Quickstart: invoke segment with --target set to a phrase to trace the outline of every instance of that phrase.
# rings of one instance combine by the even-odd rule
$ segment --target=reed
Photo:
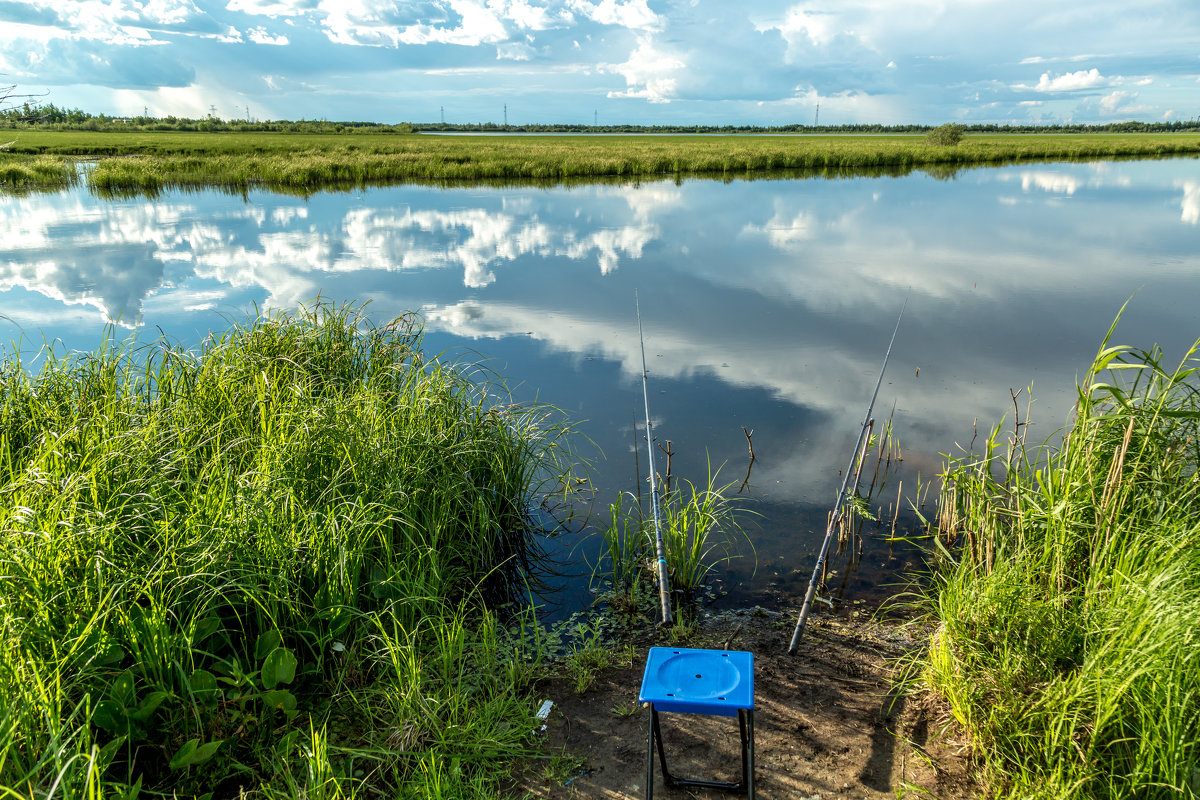
[[[86,355],[43,352],[36,375],[13,353],[0,371],[0,584],[0,797],[246,796],[250,797],[495,796],[508,758],[525,751],[534,724],[532,703],[523,695],[522,654],[506,642],[487,604],[513,594],[505,578],[526,554],[530,521],[525,511],[540,483],[559,469],[563,440],[541,412],[501,407],[491,393],[499,387],[470,381],[455,366],[423,355],[419,323],[410,317],[374,327],[360,309],[319,305],[291,316],[261,316],[208,339],[195,353],[161,342],[140,346],[111,342]]]
[[[1200,440],[1199,341],[1175,368],[1165,364],[1158,348],[1144,351],[1109,344],[1112,328],[1080,387],[1075,419],[1059,443],[1026,448],[1019,423],[1006,440],[997,425],[979,455],[951,460],[944,477],[939,532],[954,541],[927,602],[938,625],[924,673],[965,729],[993,793],[1030,798],[1180,798],[1200,795]]]
[[[55,190],[74,185],[79,181],[74,165],[65,158],[53,156],[21,157],[0,152],[0,188],[16,193],[32,190]]]
[[[739,506],[728,493],[735,484],[718,485],[718,474],[710,470],[704,485],[698,486],[685,479],[662,499],[660,506],[664,551],[672,592],[684,607],[693,602],[714,569],[734,556],[734,538],[747,536],[741,526],[742,515],[753,512]],[[610,521],[600,532],[603,539],[602,555],[592,578],[606,580],[610,586],[603,597],[613,608],[628,613],[644,610],[655,597],[654,540],[655,533],[652,522],[639,514],[635,498],[627,495],[610,505]],[[628,507],[621,501],[625,498],[632,499]]]
[[[968,134],[957,146],[929,145],[918,135],[667,136],[443,136],[386,134],[182,133],[31,132],[22,132],[12,146],[13,157],[51,156],[100,159],[87,173],[87,186],[99,193],[154,192],[168,187],[217,186],[243,191],[256,186],[301,191],[413,181],[427,182],[620,180],[689,175],[728,179],[802,172],[830,176],[861,174],[902,174],[921,168],[939,176],[963,167],[1024,161],[1195,155],[1200,152],[1200,136],[1189,133],[1149,134]]]

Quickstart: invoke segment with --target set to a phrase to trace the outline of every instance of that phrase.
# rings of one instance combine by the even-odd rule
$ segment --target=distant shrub
[[[954,146],[959,144],[966,130],[963,125],[952,123],[948,123],[940,126],[929,131],[926,136],[926,142],[931,145]]]

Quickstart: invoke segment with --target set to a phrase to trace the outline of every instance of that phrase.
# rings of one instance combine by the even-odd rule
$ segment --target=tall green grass
[[[660,503],[660,526],[668,574],[675,604],[683,610],[690,608],[705,585],[711,572],[721,563],[734,557],[734,536],[746,537],[741,525],[741,515],[752,512],[738,506],[728,494],[734,484],[717,485],[718,474],[710,471],[705,484],[700,487],[684,479],[675,489],[666,491]],[[604,598],[619,611],[632,612],[654,605],[658,594],[655,554],[656,530],[648,512],[644,513],[636,496],[624,495],[611,504],[609,524],[600,530],[603,543],[600,559],[593,576],[608,582]],[[623,502],[627,497],[633,501],[628,506]]]
[[[1075,420],[1058,445],[1025,448],[1017,435],[1005,445],[996,429],[980,457],[957,459],[946,470],[939,528],[960,543],[938,578],[930,600],[938,625],[924,673],[965,729],[992,792],[1011,798],[1183,798],[1200,796],[1200,472],[1200,341],[1174,369],[1163,362],[1161,352],[1109,345],[1111,330],[1080,388]]]
[[[60,156],[21,157],[0,151],[0,188],[15,193],[32,190],[55,190],[74,185],[79,181],[74,164]]]
[[[10,353],[0,381],[0,797],[47,798],[165,796],[260,797],[493,796],[503,776],[505,759],[525,750],[534,711],[522,693],[529,670],[485,606],[512,593],[508,577],[528,550],[528,505],[540,482],[560,469],[561,433],[537,413],[500,407],[459,369],[422,354],[420,329],[412,317],[374,327],[360,310],[320,305],[293,315],[261,316],[210,338],[195,353],[161,342],[139,348],[115,343],[83,355],[45,354],[36,375]]]
[[[85,177],[89,187],[100,194],[150,193],[169,187],[218,186],[242,191],[257,186],[296,191],[414,181],[434,182],[517,181],[553,182],[602,179],[635,180],[665,176],[697,175],[728,179],[801,171],[819,175],[900,174],[919,168],[940,175],[961,167],[1022,161],[1200,155],[1200,138],[1194,134],[970,134],[955,146],[929,145],[919,136],[889,135],[667,136],[433,136],[368,134],[342,135],[249,133],[132,133],[22,131],[11,149],[14,154],[67,156],[100,159]]]

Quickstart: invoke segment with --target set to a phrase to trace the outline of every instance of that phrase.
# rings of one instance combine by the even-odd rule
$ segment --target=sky
[[[768,125],[798,124],[1083,123],[1196,120],[1200,115],[1200,4],[1193,0],[815,0],[243,0],[0,0],[0,82],[63,107],[108,114],[267,119],[317,119],[398,122]]]

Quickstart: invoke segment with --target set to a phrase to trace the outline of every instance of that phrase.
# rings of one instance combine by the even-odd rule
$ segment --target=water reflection
[[[769,565],[794,559],[808,540],[795,527],[821,528],[820,515],[796,504],[830,503],[897,312],[906,295],[910,301],[878,408],[893,411],[909,486],[936,473],[943,454],[1011,411],[1010,391],[1034,384],[1036,434],[1048,436],[1067,419],[1076,375],[1085,367],[1119,305],[1136,292],[1118,338],[1141,346],[1159,342],[1176,352],[1200,333],[1194,309],[1200,290],[1200,160],[1003,167],[959,172],[948,180],[921,173],[895,178],[446,189],[405,186],[300,198],[278,194],[165,193],[157,199],[99,200],[79,191],[0,198],[0,334],[34,344],[53,336],[78,349],[93,348],[106,321],[116,321],[139,337],[162,330],[187,343],[257,306],[289,308],[318,297],[369,302],[381,318],[421,308],[433,349],[469,347],[487,355],[518,396],[555,404],[571,414],[602,453],[592,475],[602,498],[633,484],[632,431],[640,397],[640,356],[633,310],[635,288],[642,300],[657,433],[674,441],[677,473],[702,478],[708,462],[730,464],[729,480],[739,479],[747,455],[742,426],[756,430],[753,494],[766,512],[759,543]]]

